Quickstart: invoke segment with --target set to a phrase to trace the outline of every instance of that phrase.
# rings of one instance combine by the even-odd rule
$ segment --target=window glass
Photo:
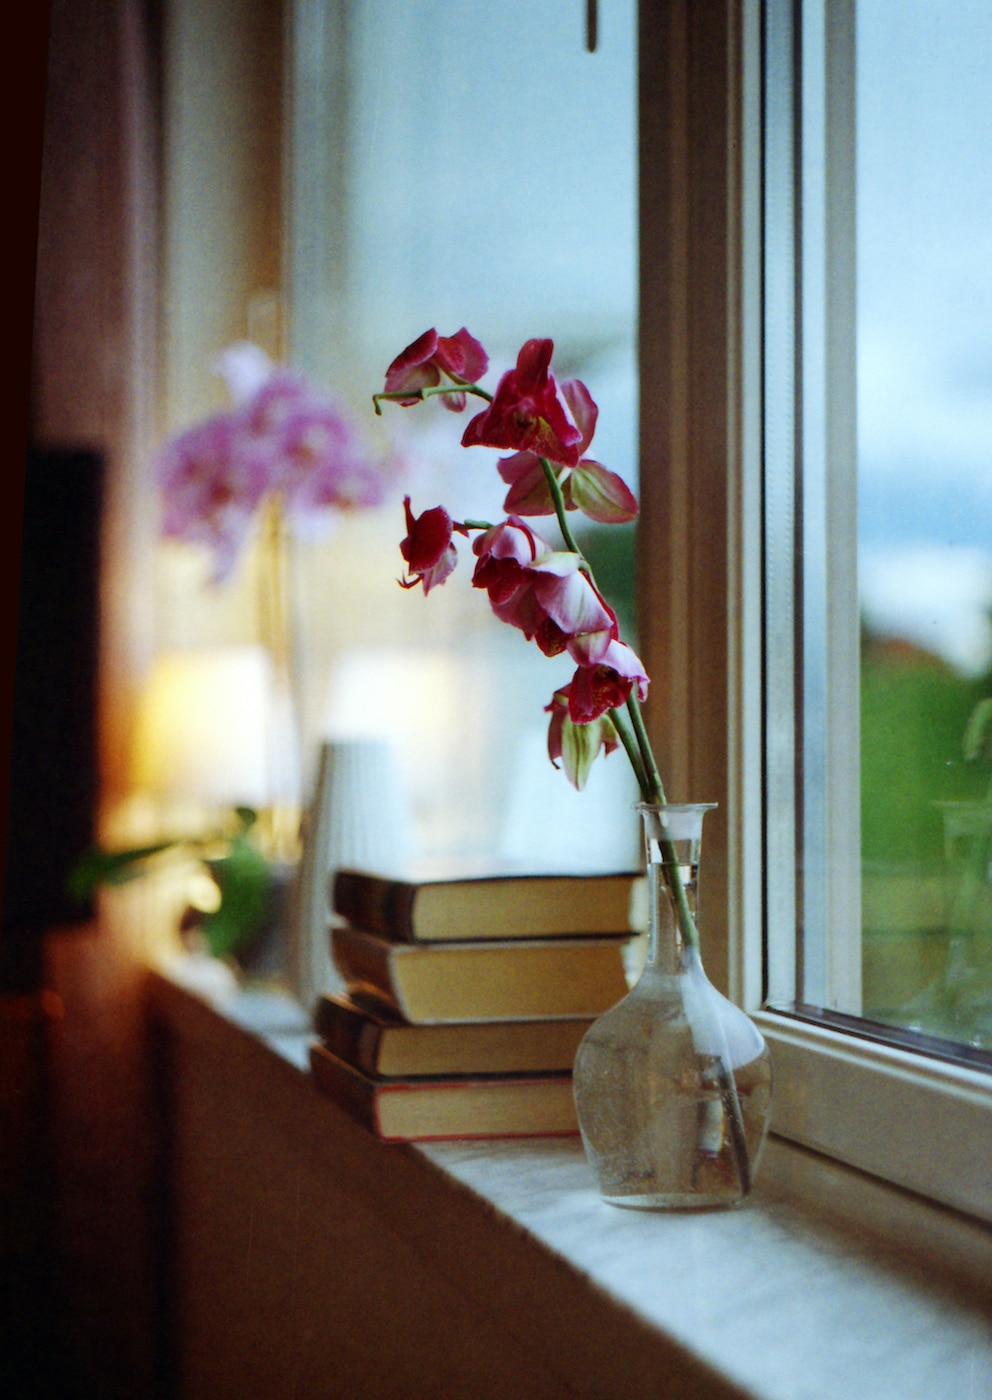
[[[949,6],[926,0],[810,0],[795,6],[770,0],[766,34],[766,354],[768,817],[771,1000],[857,1016],[981,1051],[992,1050],[992,785],[992,436],[992,130],[986,118],[992,78],[992,10],[975,0]]]
[[[861,818],[863,933],[863,1013],[992,1050],[992,724],[982,736],[967,727],[980,702],[992,694],[992,126],[988,120],[992,73],[992,9],[980,0],[944,5],[931,0],[858,0],[856,29],[858,561],[861,620]]]
[[[393,357],[429,326],[448,336],[464,324],[491,354],[490,388],[531,336],[552,337],[558,377],[582,377],[601,408],[593,450],[636,490],[636,7],[632,0],[613,0],[600,16],[597,50],[588,52],[581,0],[481,0],[468,6],[401,0],[297,0],[293,46],[296,117],[290,240],[293,356],[321,379],[346,388],[365,415]],[[550,660],[490,616],[484,595],[468,589],[472,555],[464,549],[456,575],[427,598],[397,589],[404,489],[418,512],[442,502],[455,518],[500,519],[504,492],[490,451],[458,446],[464,422],[433,403],[404,410],[388,404],[377,427],[398,445],[409,467],[393,510],[353,526],[311,570],[309,589],[328,598],[306,639],[310,728],[337,737],[372,733],[389,738],[414,807],[415,849],[430,854],[485,850],[540,863],[615,863],[637,858],[630,785],[622,757],[596,765],[587,793],[575,794],[547,759],[545,706],[570,673],[567,656]],[[584,538],[602,584],[620,611],[632,609],[633,533],[626,528]],[[604,844],[601,802],[618,815],[619,845]],[[555,541],[553,521],[536,526]]]

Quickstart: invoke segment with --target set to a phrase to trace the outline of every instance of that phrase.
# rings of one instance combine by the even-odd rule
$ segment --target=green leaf
[[[67,892],[73,900],[83,904],[92,897],[100,885],[119,886],[143,874],[146,862],[153,857],[181,844],[177,841],[167,841],[139,847],[110,851],[97,847],[92,848],[80,857],[70,871],[67,882]]]
[[[245,946],[264,926],[272,913],[274,875],[265,857],[242,833],[232,839],[228,854],[205,861],[220,892],[220,904],[217,910],[205,915],[201,926],[210,954],[219,957],[227,956]]]

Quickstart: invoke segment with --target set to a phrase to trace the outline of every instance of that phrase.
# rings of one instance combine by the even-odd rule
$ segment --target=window
[[[708,825],[704,933],[710,975],[757,1016],[773,1047],[777,1082],[774,1132],[987,1220],[992,1218],[989,1179],[978,1146],[990,1129],[992,1082],[982,1066],[940,1057],[919,1039],[890,1044],[866,1018],[891,1014],[877,950],[902,938],[896,887],[878,867],[862,812],[863,733],[874,697],[862,683],[863,633],[881,617],[869,529],[878,499],[866,432],[888,433],[872,360],[871,277],[887,266],[887,239],[877,181],[860,178],[865,162],[891,159],[874,141],[893,138],[892,123],[874,124],[859,88],[870,53],[887,59],[885,10],[848,0],[741,0],[725,5],[640,1],[636,65],[639,108],[638,276],[624,274],[604,299],[594,286],[607,245],[612,272],[634,264],[630,222],[599,227],[589,270],[542,283],[553,230],[530,209],[501,228],[505,289],[489,304],[471,263],[465,290],[452,284],[450,315],[496,315],[504,349],[533,333],[532,307],[568,323],[560,343],[583,369],[637,340],[641,529],[638,553],[638,645],[653,680],[648,720],[672,796],[719,803]],[[357,393],[381,372],[381,358],[443,313],[424,253],[464,201],[437,194],[429,171],[409,183],[410,219],[421,230],[416,250],[375,211],[387,166],[420,157],[420,131],[447,131],[432,76],[468,63],[478,8],[406,30],[409,6],[363,29],[364,8],[299,0],[294,10],[295,144],[291,262],[296,353],[317,373],[336,350],[335,374],[355,370]],[[501,5],[495,23],[521,35],[551,16],[562,21],[549,48],[581,55],[581,14],[549,2],[548,15],[524,5],[518,24]],[[408,130],[388,105],[397,34],[421,104]],[[633,101],[633,9],[601,5],[605,54],[611,27],[629,17],[619,107]],[[392,246],[402,271],[383,300],[375,276],[374,246]],[[606,217],[606,168],[579,191],[580,213]],[[554,90],[607,105],[614,101],[581,73]],[[461,127],[453,138],[468,190],[480,169]],[[543,45],[514,46],[512,64],[520,86],[544,90],[520,68]],[[374,567],[389,578],[396,531],[388,528]],[[436,615],[423,639],[429,649],[450,621]],[[883,909],[883,923],[863,929],[862,906]],[[633,216],[633,187],[609,210]],[[912,869],[911,886],[929,887],[933,870]],[[607,152],[627,139],[604,121]],[[505,681],[506,658],[480,645]],[[516,711],[504,717],[517,742],[522,724]],[[492,234],[484,218],[469,225],[473,237]],[[415,606],[401,628],[427,625]],[[349,84],[368,99],[348,107]],[[868,394],[875,419],[859,411]]]
[[[774,917],[797,924],[796,960],[774,965],[771,996],[827,1008],[945,1038],[945,1054],[992,1049],[987,873],[968,866],[987,861],[988,765],[964,747],[970,716],[992,688],[987,603],[992,583],[987,457],[992,434],[979,387],[989,282],[983,263],[960,252],[981,243],[992,202],[980,137],[968,140],[992,73],[992,28],[985,10],[961,6],[935,26],[928,6],[901,11],[895,39],[887,0],[864,0],[857,6],[805,7],[797,130],[789,105],[769,103],[766,170],[767,408],[770,821],[774,849],[797,849],[800,889],[779,885]],[[775,18],[769,26],[769,79],[786,85],[789,62]],[[800,179],[792,178],[794,152],[801,153]]]
[[[992,64],[992,24],[985,6],[897,5],[885,0],[771,1],[764,24],[764,392],[768,1001],[798,1019],[770,1024],[786,1081],[780,1129],[859,1165],[988,1217],[992,1204],[977,1144],[992,1105],[992,990],[987,772],[966,762],[962,747],[969,717],[990,691],[988,605],[992,583],[992,502],[987,464],[992,432],[984,388],[992,282],[977,249],[986,244],[992,198],[983,114]]]

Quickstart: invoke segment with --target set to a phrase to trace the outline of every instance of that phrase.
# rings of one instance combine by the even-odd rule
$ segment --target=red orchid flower
[[[573,552],[552,551],[528,529],[527,533],[544,550],[531,561],[519,550],[510,568],[487,557],[484,571],[477,566],[475,585],[488,588],[493,609],[499,619],[520,629],[528,640],[535,640],[544,654],[554,657],[567,649],[578,665],[597,663],[619,631],[615,614],[581,568],[581,558]],[[517,534],[527,529],[518,521]]]
[[[512,516],[500,524],[484,531],[473,543],[473,550],[478,557],[472,580],[473,586],[487,591],[493,608],[508,602],[527,581],[529,567],[539,558],[551,553],[550,547],[533,532],[522,520]]]
[[[531,339],[520,349],[515,368],[502,375],[493,399],[487,408],[469,421],[462,438],[463,447],[477,445],[531,452],[570,467],[577,466],[582,432],[573,420],[569,409],[559,395],[557,384],[549,369],[554,343],[549,339]]]
[[[565,511],[578,509],[598,522],[615,524],[636,518],[636,500],[620,477],[586,455],[596,428],[598,408],[585,385],[576,378],[558,386],[550,370],[553,341],[533,338],[522,346],[514,367],[503,375],[487,408],[468,421],[461,444],[511,450],[497,465],[507,486],[506,517],[500,524],[454,524],[442,506],[415,518],[406,497],[407,536],[400,547],[409,568],[403,587],[423,584],[425,592],[448,577],[457,558],[451,534],[479,532],[472,546],[476,561],[471,584],[487,593],[494,614],[533,641],[546,656],[569,655],[577,668],[569,684],[556,692],[550,705],[549,755],[578,789],[584,785],[594,759],[624,743],[645,796],[661,790],[652,778],[653,762],[627,728],[640,722],[634,699],[645,700],[649,682],[641,660],[619,637],[618,617],[600,593],[567,524]],[[419,402],[430,387],[451,406],[463,406],[468,391],[489,397],[476,382],[488,363],[481,346],[463,329],[456,337],[441,338],[431,329],[395,359],[386,376],[386,392],[403,405]],[[556,513],[565,549],[555,549],[532,530],[524,517]],[[634,711],[629,721],[618,713],[630,701]]]
[[[567,510],[579,509],[590,518],[605,524],[626,523],[636,518],[638,511],[636,499],[618,474],[584,455],[592,440],[598,415],[598,408],[583,382],[577,379],[563,382],[561,392],[581,435],[577,450],[579,460],[574,468],[560,465],[558,478]],[[553,514],[555,507],[539,455],[529,449],[499,460],[497,465],[501,477],[510,487],[504,502],[504,510],[526,516]]]
[[[401,586],[408,589],[422,583],[426,595],[432,588],[444,582],[457,565],[457,552],[452,539],[453,531],[458,528],[460,533],[467,533],[454,525],[448,512],[441,506],[429,509],[416,518],[412,513],[410,496],[403,498],[408,533],[400,545],[400,553],[410,568],[406,577],[400,580]]]
[[[535,566],[534,588],[538,599],[551,620],[560,628],[565,637],[568,652],[579,665],[591,665],[599,662],[610,644],[619,635],[616,615],[580,567],[579,556],[567,553],[553,555]]]
[[[614,639],[609,645],[600,661],[596,665],[578,667],[569,686],[569,715],[573,722],[579,725],[589,724],[608,711],[625,705],[636,684],[639,701],[643,701],[647,695],[648,678],[642,664],[633,651],[624,643]]]
[[[434,329],[426,331],[397,356],[387,370],[384,387],[386,393],[404,393],[408,395],[397,400],[401,406],[410,406],[420,401],[422,389],[439,386],[443,374],[461,382],[474,383],[485,374],[488,367],[488,355],[480,343],[463,327],[452,337],[440,337]],[[467,397],[462,391],[440,396],[445,407],[456,412],[464,409]]]

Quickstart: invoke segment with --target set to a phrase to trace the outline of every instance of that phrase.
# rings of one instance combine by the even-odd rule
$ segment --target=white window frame
[[[782,797],[764,785],[765,681],[758,639],[762,635],[763,389],[762,67],[764,6],[756,0],[699,5],[687,0],[642,0],[640,67],[641,101],[641,482],[643,541],[640,584],[642,648],[653,683],[649,721],[673,798],[719,802],[708,830],[703,921],[710,974],[756,1017],[772,1049],[775,1077],[772,1133],[982,1220],[992,1223],[992,1176],[987,1169],[987,1145],[992,1137],[992,1075],[772,1009],[764,986],[763,931],[768,919],[770,991],[778,1001],[794,983],[796,842],[788,830],[766,825],[767,807]],[[827,835],[844,831],[844,784],[850,788],[853,748],[850,711],[828,740]],[[826,941],[835,952],[834,984],[852,990],[860,939],[852,934]],[[824,916],[835,927],[851,929],[857,891]],[[823,19],[843,23],[850,0],[827,1]],[[849,686],[851,661],[832,656],[829,673]],[[850,422],[830,450],[850,452]],[[828,507],[843,514],[852,504],[842,498]]]

